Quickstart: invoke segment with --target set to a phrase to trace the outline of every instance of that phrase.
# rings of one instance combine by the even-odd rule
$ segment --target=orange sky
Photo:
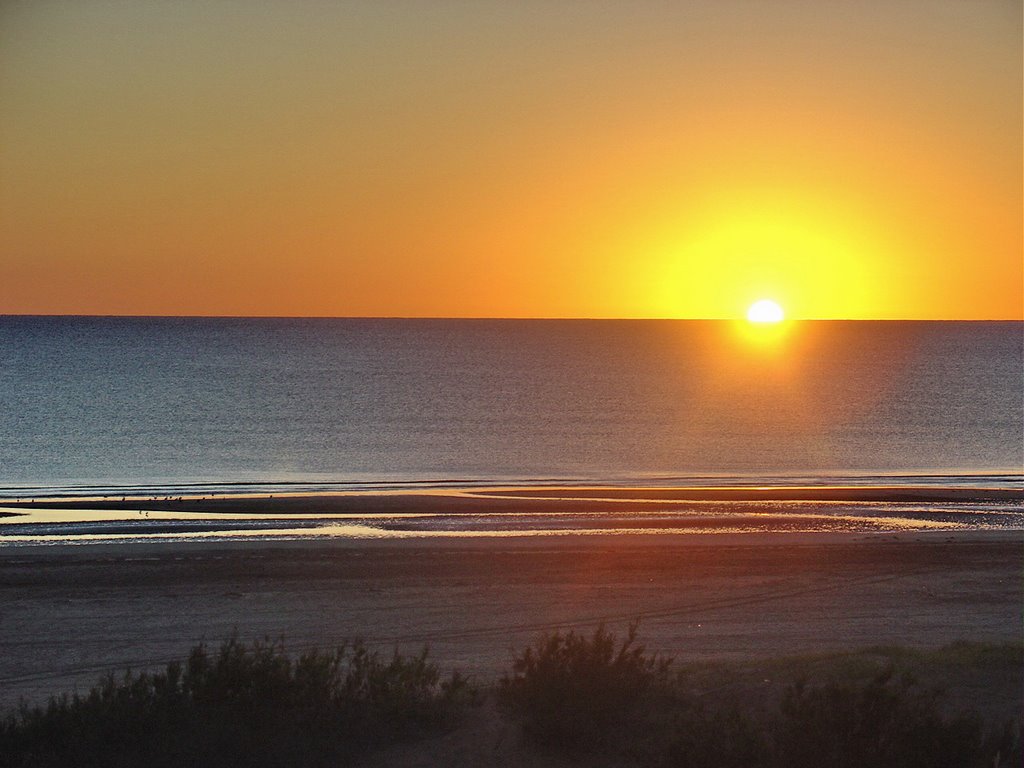
[[[753,2],[296,2],[40,2],[0,4],[0,313],[562,317],[739,317],[757,297],[775,297],[792,317],[1022,319],[1022,8],[1018,2]]]

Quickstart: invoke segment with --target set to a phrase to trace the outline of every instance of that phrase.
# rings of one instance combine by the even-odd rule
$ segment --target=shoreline
[[[1024,490],[981,488],[938,489],[921,487],[713,487],[701,488],[547,487],[496,487],[281,495],[220,495],[216,496],[39,500],[0,504],[0,550],[38,546],[161,546],[192,541],[199,545],[263,546],[303,539],[312,547],[339,542],[410,541],[441,546],[448,540],[494,539],[509,540],[644,538],[651,545],[679,539],[739,537],[749,544],[764,536],[887,535],[932,532],[962,536],[972,532],[1024,532]]]

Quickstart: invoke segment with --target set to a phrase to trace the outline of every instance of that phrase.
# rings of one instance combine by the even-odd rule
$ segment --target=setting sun
[[[776,323],[781,322],[784,318],[784,312],[781,306],[777,303],[769,299],[763,299],[756,302],[749,307],[747,311],[747,317],[748,321],[758,323]]]

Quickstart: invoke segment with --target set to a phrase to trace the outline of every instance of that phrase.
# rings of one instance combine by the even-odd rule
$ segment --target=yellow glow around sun
[[[748,315],[751,300],[768,297],[785,310],[781,321],[822,318],[836,319],[866,317],[892,303],[890,283],[883,278],[896,262],[895,246],[857,199],[844,198],[837,190],[826,190],[815,196],[795,185],[782,190],[736,190],[728,195],[723,193],[687,209],[682,201],[679,206],[687,215],[648,226],[649,241],[634,249],[650,253],[651,269],[659,278],[642,285],[655,314],[664,316],[753,320]]]
[[[756,323],[776,323],[781,322],[784,318],[784,312],[781,306],[773,300],[767,299],[761,299],[750,306],[747,311],[747,317],[748,321]]]

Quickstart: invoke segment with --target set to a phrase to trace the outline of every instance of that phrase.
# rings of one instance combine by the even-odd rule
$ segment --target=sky
[[[312,2],[4,0],[0,10],[0,314],[741,318],[754,300],[771,297],[794,318],[1020,319],[1024,317],[1022,239],[1022,8],[1017,0],[615,2],[534,0]]]

